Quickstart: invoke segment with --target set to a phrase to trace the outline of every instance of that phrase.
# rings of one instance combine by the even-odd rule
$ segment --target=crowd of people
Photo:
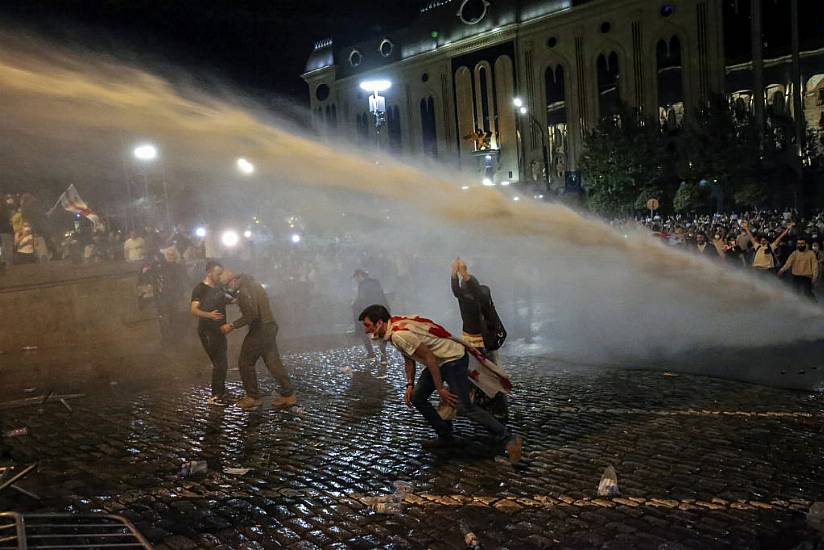
[[[820,274],[824,263],[824,212],[818,211],[807,217],[802,217],[795,211],[766,210],[734,214],[656,216],[631,220],[614,220],[613,225],[620,228],[640,224],[669,245],[736,268],[753,271],[765,277],[785,279],[799,293],[812,299],[822,286]]]

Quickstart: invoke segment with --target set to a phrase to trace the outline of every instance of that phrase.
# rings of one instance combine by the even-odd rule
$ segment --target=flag
[[[55,205],[46,215],[51,215],[58,206],[62,206],[64,210],[84,216],[93,223],[95,229],[102,225],[102,223],[98,215],[90,209],[80,196],[72,183],[61,195]]]

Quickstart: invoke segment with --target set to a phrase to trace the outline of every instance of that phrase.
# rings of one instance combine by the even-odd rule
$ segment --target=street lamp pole
[[[527,108],[521,98],[517,97],[513,99],[513,104],[521,116],[526,116],[530,126],[534,124],[538,130],[541,136],[542,146],[542,152],[544,167],[544,179],[547,192],[550,186],[548,146],[546,132],[541,123]],[[524,150],[524,158],[523,163],[526,164],[525,151],[523,145],[523,139],[520,139],[522,150]]]
[[[386,120],[386,107],[385,98],[379,93],[388,90],[391,86],[391,82],[387,80],[373,80],[369,81],[364,81],[359,84],[360,88],[365,91],[370,92],[369,101],[369,108],[374,118],[376,133],[376,143],[379,150],[380,147],[380,131]]]

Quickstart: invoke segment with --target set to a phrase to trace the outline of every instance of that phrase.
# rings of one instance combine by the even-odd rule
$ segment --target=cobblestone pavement
[[[0,411],[3,430],[26,426],[30,434],[6,440],[17,464],[39,462],[39,468],[19,485],[43,497],[40,503],[9,489],[0,493],[0,509],[26,511],[113,512],[129,518],[158,548],[463,548],[462,524],[475,533],[484,548],[793,548],[817,539],[805,525],[805,511],[824,496],[821,437],[822,396],[692,376],[559,365],[541,357],[509,357],[506,362],[515,382],[509,422],[526,439],[526,457],[516,468],[495,458],[483,438],[461,419],[457,425],[471,442],[459,449],[433,454],[420,448],[420,441],[431,436],[420,418],[401,403],[403,379],[400,357],[394,356],[386,378],[353,347],[284,356],[298,385],[301,408],[285,412],[208,408],[208,371],[172,378],[175,364],[159,364],[153,382],[109,384],[107,379],[81,379],[54,389],[62,394],[85,388],[85,397]],[[369,509],[370,497],[390,493],[395,479],[414,483],[401,515],[380,515]],[[617,469],[621,497],[598,498],[595,489],[608,463]],[[209,473],[189,478],[177,477],[183,460],[207,460]],[[243,477],[223,473],[224,466],[253,468]],[[17,389],[4,393],[4,398],[32,396]],[[236,371],[230,389],[241,394]],[[262,371],[259,377],[272,389],[272,383]]]

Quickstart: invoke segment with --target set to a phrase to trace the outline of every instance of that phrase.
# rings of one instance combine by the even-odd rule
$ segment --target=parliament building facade
[[[755,89],[763,89],[764,110],[782,109],[794,116],[792,81],[798,81],[807,127],[819,127],[824,101],[824,52],[801,40],[804,50],[789,56],[766,45],[756,58],[749,47],[753,0],[429,0],[422,5],[418,19],[407,27],[342,45],[329,38],[316,43],[303,76],[309,87],[311,109],[319,132],[329,137],[339,136],[403,155],[424,155],[438,159],[489,185],[516,183],[551,184],[552,189],[575,187],[585,135],[604,117],[617,112],[624,103],[667,125],[680,125],[683,114],[714,93],[723,93],[739,108],[754,110]],[[359,84],[373,80],[388,80],[392,86],[384,92],[385,113],[378,125],[370,112],[369,95]],[[794,80],[792,68],[800,62],[800,78]]]

